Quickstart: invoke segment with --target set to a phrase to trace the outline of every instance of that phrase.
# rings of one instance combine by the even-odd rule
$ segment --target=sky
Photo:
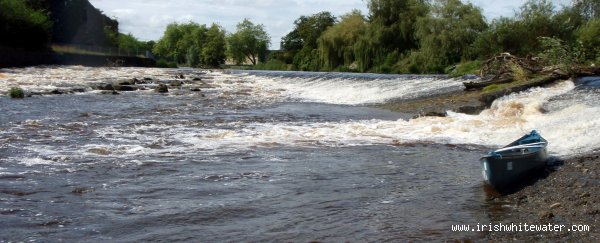
[[[216,23],[222,26],[229,32],[235,31],[236,24],[247,18],[256,24],[263,24],[271,37],[271,44],[270,49],[279,49],[280,39],[293,29],[295,20],[303,15],[311,15],[323,11],[328,11],[337,17],[356,9],[361,10],[364,15],[368,13],[366,0],[168,0],[89,0],[93,5],[109,16],[118,20],[120,32],[132,34],[142,41],[157,40],[162,36],[167,24],[174,22],[185,23],[191,21],[201,24],[209,25]],[[502,16],[511,17],[526,0],[470,0],[473,4],[482,8],[485,16],[489,20]],[[572,0],[551,0],[557,7],[569,4]]]

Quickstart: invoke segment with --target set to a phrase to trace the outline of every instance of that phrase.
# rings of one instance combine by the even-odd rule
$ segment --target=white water
[[[256,147],[296,146],[347,146],[381,144],[395,145],[419,142],[482,145],[493,147],[502,146],[536,128],[549,142],[549,153],[562,156],[567,156],[590,152],[600,149],[600,145],[594,135],[600,130],[600,94],[596,91],[576,89],[573,81],[566,81],[550,87],[533,89],[499,99],[487,110],[478,115],[471,115],[449,112],[448,117],[425,117],[409,120],[345,120],[338,122],[313,122],[307,121],[285,122],[228,122],[222,126],[203,127],[177,124],[164,127],[159,125],[117,126],[102,127],[96,131],[96,136],[115,142],[111,144],[83,144],[75,148],[50,145],[41,149],[33,145],[29,149],[39,157],[25,158],[22,162],[26,164],[47,163],[38,156],[53,158],[62,154],[90,155],[102,150],[111,155],[128,157],[149,154],[193,154],[201,152],[214,153],[252,149]],[[236,92],[242,91],[248,94],[234,101],[240,103],[255,103],[267,105],[279,102],[319,102],[332,104],[353,105],[377,103],[392,99],[416,97],[460,88],[460,81],[435,77],[419,77],[396,79],[377,78],[365,81],[344,78],[294,77],[265,77],[257,75],[211,73],[211,82],[216,85],[215,95],[236,96]],[[70,67],[0,70],[0,91],[5,92],[9,87],[18,85],[28,90],[43,90],[78,85],[87,86],[101,82],[147,76],[158,79],[166,79],[173,75],[170,70],[125,68],[119,69]],[[159,148],[147,147],[148,144],[166,145]],[[12,129],[21,129],[28,126],[26,122]],[[177,146],[168,146],[169,142],[179,142]]]
[[[415,76],[389,75],[395,78],[377,78],[377,76],[370,80],[361,80],[351,79],[344,77],[314,77],[310,78],[302,77],[292,77],[280,76],[270,77],[250,75],[246,78],[274,90],[285,90],[284,94],[288,97],[304,101],[334,104],[359,105],[381,103],[394,99],[403,99],[414,98],[426,95],[432,95],[445,92],[462,89],[462,83],[454,79],[450,79],[437,76],[422,76],[415,79]]]
[[[588,103],[598,103],[600,96],[576,90],[573,81],[566,81],[547,88],[536,88],[520,93],[501,98],[493,103],[492,107],[477,115],[469,115],[450,112],[448,117],[423,117],[406,121],[402,120],[393,121],[371,120],[352,121],[333,123],[267,124],[249,124],[246,129],[234,130],[212,130],[205,133],[181,135],[178,139],[202,148],[219,148],[247,146],[249,142],[254,145],[272,146],[280,144],[285,145],[300,146],[344,146],[374,144],[398,144],[418,142],[429,142],[447,144],[472,144],[496,147],[504,145],[534,129],[539,131],[549,142],[549,151],[553,154],[565,156],[591,152],[600,148],[600,144],[593,134],[600,130],[600,106],[582,104],[580,98],[585,95]],[[311,94],[331,93],[321,99],[329,103],[339,100],[338,104],[347,104],[349,100],[361,100],[363,97],[361,92],[353,92],[354,82],[347,87],[337,80],[331,83],[315,81],[315,85],[304,83],[293,85],[287,79],[280,84],[275,80],[268,80],[267,83],[273,83],[277,87],[292,87],[285,93],[294,98],[299,96],[310,99]],[[551,101],[551,99],[569,93],[573,94],[570,100]],[[386,95],[372,99],[364,99],[366,104],[379,99],[385,99],[390,97]],[[303,91],[295,95],[293,87],[298,87]],[[544,106],[561,108],[544,111]],[[345,98],[335,98],[349,95]],[[341,87],[334,90],[334,86]]]

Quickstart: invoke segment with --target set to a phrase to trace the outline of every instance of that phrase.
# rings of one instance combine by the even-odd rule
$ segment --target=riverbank
[[[534,225],[565,225],[564,231],[540,232],[487,232],[486,239],[492,242],[557,242],[561,241],[576,242],[595,242],[600,241],[600,193],[600,151],[590,153],[566,159],[562,165],[548,169],[539,180],[532,184],[524,187],[511,194],[501,195],[491,189],[486,207],[492,224],[497,225],[525,224]],[[550,77],[546,76],[528,81],[508,84],[504,88],[492,92],[488,90],[462,91],[441,95],[388,103],[379,107],[420,116],[445,116],[447,111],[476,114],[489,107],[495,99],[511,93],[525,90],[533,87],[549,85],[567,78],[562,76]],[[581,229],[589,225],[589,231],[581,232],[567,231],[574,225],[579,225]]]
[[[563,75],[558,75],[552,74],[526,80],[516,81],[500,85],[497,85],[479,90],[465,91],[463,90],[439,95],[415,98],[416,99],[394,101],[379,105],[378,108],[388,109],[394,111],[407,113],[416,116],[445,116],[447,111],[451,111],[469,114],[478,114],[483,110],[490,107],[494,100],[501,97],[509,94],[526,90],[533,87],[541,87],[552,84],[561,80],[567,80],[569,76]]]
[[[490,208],[502,208],[498,211],[489,209],[493,224],[523,224],[546,225],[550,224],[557,225],[565,225],[564,231],[540,232],[490,232],[487,237],[491,242],[508,242],[512,241],[533,242],[596,242],[600,241],[600,193],[600,152],[568,159],[563,163],[565,164],[548,173],[547,177],[513,194],[490,198]],[[574,225],[589,225],[589,232],[578,232],[568,231]]]

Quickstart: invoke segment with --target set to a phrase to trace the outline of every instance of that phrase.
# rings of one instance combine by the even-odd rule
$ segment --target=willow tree
[[[417,23],[416,34],[420,42],[420,51],[424,54],[427,59],[427,64],[429,71],[441,71],[448,65],[459,62],[463,59],[469,59],[466,55],[470,46],[476,39],[479,34],[487,28],[485,20],[479,8],[470,3],[464,4],[459,0],[437,0],[431,7],[431,12],[428,16],[420,18]]]
[[[364,72],[374,66],[383,65],[386,60],[395,62],[400,55],[418,47],[418,43],[415,34],[415,25],[418,19],[426,15],[428,11],[427,0],[370,0],[368,3],[369,12],[367,33],[358,40],[354,48],[358,63]]]
[[[354,50],[354,46],[361,36],[365,35],[366,29],[367,27],[365,18],[359,10],[353,10],[352,12],[341,17],[341,21],[328,29],[322,34],[318,41],[319,56],[321,60],[322,68],[328,70],[332,70],[342,65],[348,66],[355,61]]]

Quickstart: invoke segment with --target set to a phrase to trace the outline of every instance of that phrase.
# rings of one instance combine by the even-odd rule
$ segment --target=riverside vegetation
[[[518,57],[543,56],[547,48],[542,37],[550,39],[564,47],[565,52],[554,52],[559,56],[552,56],[553,60],[558,60],[566,68],[575,64],[582,65],[600,62],[600,3],[595,0],[575,0],[569,5],[558,8],[548,0],[529,0],[519,8],[513,17],[502,17],[487,21],[478,6],[458,0],[408,0],[404,1],[386,0],[369,0],[367,14],[355,10],[338,17],[327,11],[300,17],[294,22],[294,28],[281,39],[281,50],[268,52],[269,36],[263,24],[256,24],[246,18],[240,22],[234,32],[230,33],[218,24],[207,25],[195,23],[173,23],[167,26],[161,39],[157,41],[140,41],[130,34],[116,33],[106,33],[121,50],[152,50],[158,59],[159,66],[172,67],[179,65],[198,67],[220,67],[227,59],[239,64],[249,63],[252,69],[316,71],[338,71],[392,73],[448,73],[455,76],[478,73],[481,62],[501,53],[510,53]],[[0,34],[8,37],[0,39],[0,48],[48,49],[52,24],[48,19],[48,12],[38,0],[17,1],[13,0],[0,0],[0,17]]]

